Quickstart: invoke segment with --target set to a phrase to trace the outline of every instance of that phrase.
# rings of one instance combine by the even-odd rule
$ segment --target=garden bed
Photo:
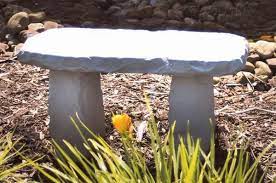
[[[0,134],[1,136],[11,131],[15,130],[15,138],[23,137],[22,141],[26,144],[27,153],[29,157],[48,155],[42,161],[44,162],[51,162],[50,148],[51,150],[50,139],[48,129],[49,119],[47,111],[48,81],[48,70],[20,64],[15,58],[7,57],[0,59]],[[276,139],[276,100],[275,96],[276,92],[276,78],[271,79],[269,84],[259,82],[254,91],[249,85],[233,84],[235,79],[231,76],[221,78],[219,83],[215,87],[216,126],[218,151],[231,148],[236,145],[249,144],[248,150],[253,158],[259,154],[270,142]],[[120,151],[119,135],[111,126],[111,113],[119,113],[124,112],[130,115],[136,125],[148,119],[148,112],[146,108],[143,95],[143,91],[149,94],[156,120],[159,124],[160,134],[165,135],[168,129],[167,117],[168,109],[168,99],[170,80],[169,76],[142,74],[102,74],[102,85],[106,118],[106,134],[105,138],[116,150]],[[268,173],[266,180],[271,182],[276,170],[276,147],[274,146],[262,159],[261,164],[262,168],[268,167]],[[143,139],[142,152],[149,155],[150,153],[147,135],[146,133]],[[35,175],[35,171],[27,168],[25,173],[31,177]]]

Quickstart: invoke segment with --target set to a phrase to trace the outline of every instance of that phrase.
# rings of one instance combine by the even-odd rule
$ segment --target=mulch
[[[29,157],[44,155],[51,157],[49,151],[52,147],[50,143],[50,138],[48,129],[49,119],[47,111],[48,84],[49,80],[48,75],[50,71],[40,68],[21,64],[15,59],[0,58],[0,67],[0,136],[12,131],[14,131],[14,139],[23,137],[21,141],[26,144]],[[252,157],[256,157],[269,143],[276,139],[276,78],[269,84],[259,82],[255,84],[253,92],[251,85],[239,85],[233,84],[233,76],[222,77],[221,82],[215,86],[216,131],[219,148],[224,149],[230,149],[236,146],[241,146],[245,144],[249,144],[248,150]],[[125,74],[118,73],[114,74],[102,74],[102,85],[106,122],[106,134],[105,139],[116,149],[120,151],[120,146],[118,133],[111,127],[111,114],[124,112],[131,116],[135,125],[147,120],[149,116],[144,100],[143,92],[148,93],[152,105],[155,118],[158,123],[160,133],[163,137],[168,129],[168,101],[169,89],[171,78],[167,76],[148,74]],[[274,146],[261,160],[261,164],[262,168],[268,168],[268,174],[265,179],[270,182],[276,171],[276,147]],[[142,152],[150,155],[148,145],[144,144],[140,146]],[[34,170],[27,169],[25,174],[34,175]],[[147,133],[143,139],[147,142]],[[46,161],[51,161],[46,158]]]

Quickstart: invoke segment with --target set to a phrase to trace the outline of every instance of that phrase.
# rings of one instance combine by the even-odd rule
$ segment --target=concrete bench
[[[172,75],[172,81],[169,99],[169,122],[176,122],[176,134],[185,134],[187,122],[189,119],[191,132],[194,137],[201,137],[204,146],[208,148],[210,136],[210,128],[209,119],[214,120],[214,103],[212,77],[232,73],[242,69],[246,61],[248,51],[247,42],[243,37],[225,33],[213,33],[178,31],[170,30],[162,31],[128,30],[61,28],[47,31],[28,39],[18,56],[19,60],[23,63],[30,64],[50,69],[49,95],[50,132],[54,139],[66,139],[75,144],[80,144],[81,141],[77,132],[69,120],[69,116],[78,113],[83,122],[96,133],[104,134],[104,117],[102,93],[100,85],[100,72],[111,73],[117,72],[124,73],[144,73],[167,74]]]

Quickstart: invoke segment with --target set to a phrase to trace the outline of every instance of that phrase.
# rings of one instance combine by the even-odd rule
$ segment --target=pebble
[[[163,19],[167,18],[168,14],[167,11],[163,10],[159,8],[155,8],[153,12],[153,16],[157,18],[163,18]]]
[[[10,46],[4,43],[0,43],[0,53],[5,53],[6,51],[9,47]]]
[[[254,73],[255,66],[250,62],[246,62],[245,67],[244,66],[243,71],[250,72],[250,73]]]
[[[21,12],[14,14],[9,20],[7,24],[7,28],[13,33],[18,33],[26,28],[29,24],[29,17],[27,13],[25,12]]]
[[[44,31],[44,25],[41,23],[32,23],[28,25],[28,29],[34,31],[40,32]]]
[[[209,3],[211,1],[209,0],[194,0],[195,2],[196,3],[201,6],[203,6]]]
[[[275,69],[276,69],[276,58],[270,58],[272,59],[267,59],[266,62],[270,68]]]
[[[260,56],[258,54],[254,53],[252,54],[250,54],[247,59],[248,62],[254,63],[259,60],[260,60]]]
[[[29,14],[29,18],[31,23],[38,23],[42,22],[46,19],[46,15],[45,12],[41,11],[42,12],[31,13]]]
[[[219,77],[213,77],[213,84],[215,85],[221,82],[221,78]]]
[[[57,22],[51,21],[45,21],[44,24],[44,29],[47,30],[57,28],[59,27],[59,24]]]
[[[258,79],[262,80],[264,82],[268,82],[269,76],[265,75],[259,75],[257,80],[257,78],[255,78],[255,81],[258,81]]]
[[[274,56],[274,52],[276,48],[276,44],[274,43],[261,40],[256,42],[256,52],[262,59],[266,59],[271,58]]]
[[[257,68],[254,69],[255,73],[257,76],[264,75],[270,76],[272,75],[272,71],[271,70],[267,64],[261,61],[257,61],[255,64],[255,67]]]
[[[251,83],[252,82],[254,81],[254,77],[252,73],[243,71],[238,72],[235,76],[235,79],[236,83],[244,84],[248,83],[248,79]]]
[[[175,10],[172,9],[168,10],[168,18],[174,20],[182,20],[183,19],[183,15],[182,11],[178,10]]]

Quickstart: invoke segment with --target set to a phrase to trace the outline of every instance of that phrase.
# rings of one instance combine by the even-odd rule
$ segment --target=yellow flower
[[[127,133],[132,133],[133,128],[131,118],[126,114],[123,114],[119,115],[113,115],[112,119],[112,123],[115,129],[117,129],[120,134],[124,133],[129,132]]]

